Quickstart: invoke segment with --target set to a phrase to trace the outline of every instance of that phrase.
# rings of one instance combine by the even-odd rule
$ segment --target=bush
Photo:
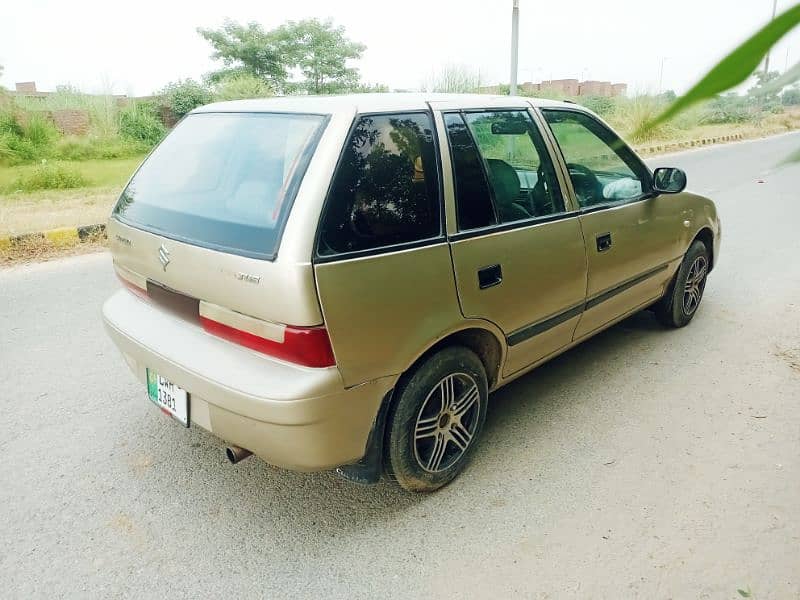
[[[155,113],[155,109],[150,104],[142,103],[134,103],[120,112],[120,121],[119,130],[122,137],[141,142],[150,146],[154,146],[163,138],[166,133],[166,129]]]
[[[706,124],[743,123],[752,119],[753,113],[747,97],[733,93],[719,96],[711,101],[706,107],[705,113],[701,119],[701,123]]]
[[[591,110],[601,117],[607,117],[613,114],[615,109],[615,103],[613,98],[601,96],[587,96],[578,98],[579,105],[580,104]]]
[[[262,79],[251,74],[239,73],[222,79],[215,84],[213,95],[215,101],[224,101],[241,99],[258,98],[268,97],[273,95],[273,89]]]
[[[55,189],[68,189],[84,187],[89,184],[88,180],[79,172],[62,166],[49,164],[44,162],[31,172],[18,178],[10,187],[15,191],[20,191],[29,192],[38,190]]]
[[[800,105],[800,88],[795,88],[786,89],[781,95],[781,101],[784,106],[793,106]]]
[[[22,128],[24,137],[29,140],[36,147],[43,149],[52,145],[55,140],[59,137],[59,132],[53,124],[45,117],[40,114],[32,113],[29,117],[28,122]]]
[[[186,79],[168,84],[161,92],[161,93],[170,109],[177,118],[181,118],[195,108],[211,102],[212,98],[211,92],[206,86],[191,79]]]

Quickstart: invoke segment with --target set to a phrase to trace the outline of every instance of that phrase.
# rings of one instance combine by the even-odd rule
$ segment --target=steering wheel
[[[593,171],[587,167],[583,165],[575,163],[567,163],[567,165],[576,195],[578,197],[579,205],[583,207],[602,202],[604,198],[603,191],[603,186]]]

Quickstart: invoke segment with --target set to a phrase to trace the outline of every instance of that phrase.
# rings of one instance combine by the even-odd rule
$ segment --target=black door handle
[[[604,252],[610,249],[612,245],[612,240],[611,233],[605,233],[596,236],[596,246],[598,252]]]
[[[479,289],[484,289],[499,285],[502,281],[502,271],[500,263],[485,267],[478,270]]]

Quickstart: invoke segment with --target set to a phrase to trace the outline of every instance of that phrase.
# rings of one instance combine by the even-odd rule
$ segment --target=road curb
[[[106,224],[92,224],[75,227],[66,227],[43,231],[10,236],[0,237],[0,250],[10,250],[44,244],[60,248],[69,247],[83,243],[93,242],[105,239],[106,235]]]
[[[744,140],[746,136],[740,133],[726,135],[675,142],[668,142],[647,146],[637,146],[633,148],[638,154],[647,155],[652,155],[673,152],[686,149],[720,144]]]

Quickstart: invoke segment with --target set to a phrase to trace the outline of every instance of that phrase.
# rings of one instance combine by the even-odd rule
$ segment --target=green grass
[[[122,187],[127,181],[142,160],[143,156],[128,158],[101,160],[61,161],[48,161],[48,165],[55,167],[60,167],[78,175],[85,181],[85,185],[80,187]],[[38,164],[29,164],[16,166],[0,166],[0,192],[7,194],[12,194],[17,190],[13,189],[15,183],[33,177],[42,167]]]

